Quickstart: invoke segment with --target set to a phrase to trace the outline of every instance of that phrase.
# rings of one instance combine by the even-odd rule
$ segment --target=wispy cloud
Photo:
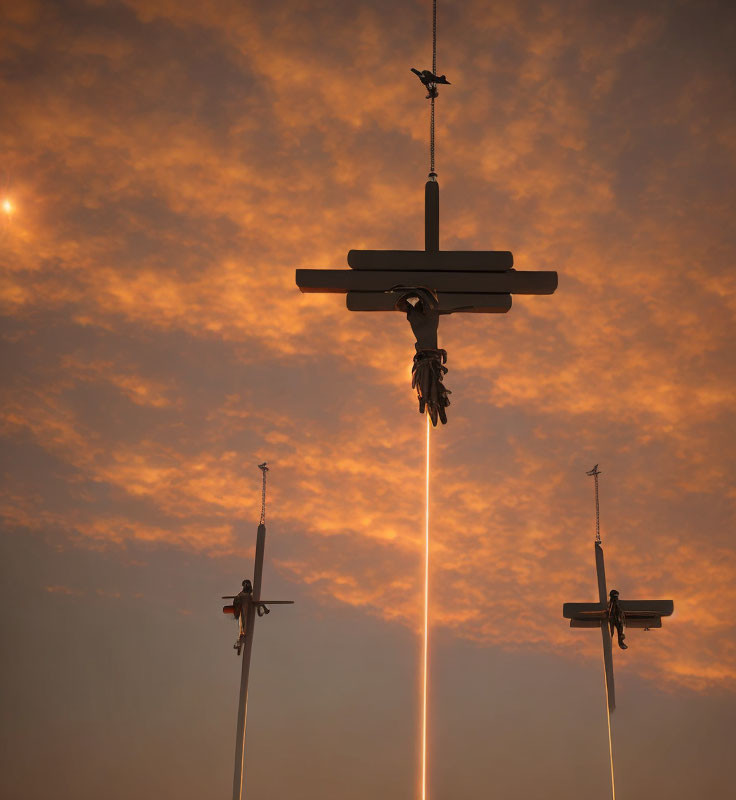
[[[0,238],[9,377],[3,388],[2,434],[26,459],[6,467],[5,519],[16,528],[53,530],[94,547],[114,547],[130,538],[191,548],[217,556],[241,551],[232,525],[258,517],[251,462],[274,460],[269,515],[289,542],[279,568],[329,602],[347,603],[414,628],[418,619],[423,427],[408,386],[412,339],[400,315],[349,315],[340,296],[300,296],[293,283],[294,266],[343,266],[350,247],[421,247],[426,112],[408,67],[422,64],[424,19],[414,6],[390,6],[395,26],[387,31],[380,3],[325,18],[288,4],[159,2],[89,3],[77,19],[31,2],[5,10],[3,93],[14,113],[2,136],[8,190],[18,208]],[[626,655],[632,669],[700,689],[733,684],[734,555],[728,536],[734,517],[733,342],[736,293],[730,195],[734,174],[732,85],[722,57],[687,38],[683,18],[625,4],[613,12],[578,4],[574,15],[553,4],[463,4],[448,22],[441,67],[453,80],[437,106],[444,247],[513,249],[518,268],[559,268],[561,288],[551,298],[518,298],[507,317],[443,319],[440,336],[450,355],[451,422],[436,438],[433,474],[433,620],[477,641],[593,654],[597,644],[559,619],[561,602],[593,597],[588,467],[603,462],[608,557],[622,592],[674,597],[677,615]]]

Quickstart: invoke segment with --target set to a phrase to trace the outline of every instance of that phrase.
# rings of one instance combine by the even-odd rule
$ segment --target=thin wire
[[[598,463],[592,469],[585,474],[594,477],[595,487],[596,524],[596,536],[595,541],[599,544],[601,543],[600,528],[599,499],[599,486],[598,477],[601,473],[598,469]]]
[[[262,499],[260,519],[260,524],[265,526],[266,504],[266,474],[269,470],[265,461],[262,464],[258,465],[262,472]]]
[[[423,662],[422,747],[422,769],[421,800],[426,800],[427,796],[427,723],[428,689],[428,662],[429,608],[429,503],[430,481],[430,416],[426,413],[426,456],[425,479],[425,541],[424,564],[424,629]]]
[[[596,472],[594,476],[595,486],[595,493],[596,515],[596,542],[601,544],[600,527],[599,495],[599,487],[598,472]]]
[[[436,74],[436,52],[437,30],[437,1],[433,0],[433,66],[432,70],[433,74]]]
[[[435,98],[431,96],[430,125],[430,174],[435,173]],[[436,76],[437,68],[436,64],[437,42],[437,0],[433,0],[433,42],[432,65],[432,73]]]
[[[435,169],[435,97],[431,98],[430,123],[430,174],[432,175],[436,174]]]

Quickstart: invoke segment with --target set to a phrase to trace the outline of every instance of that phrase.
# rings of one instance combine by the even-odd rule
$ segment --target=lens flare
[[[430,480],[430,418],[427,412],[426,417],[426,463],[425,486],[425,541],[424,564],[424,628],[423,651],[423,691],[422,714],[422,763],[421,800],[426,800],[427,796],[427,706],[428,684],[428,623],[429,617],[428,613],[429,597],[429,502]]]
[[[14,207],[10,199],[6,198],[2,202],[2,209],[5,214],[9,215],[14,211]]]

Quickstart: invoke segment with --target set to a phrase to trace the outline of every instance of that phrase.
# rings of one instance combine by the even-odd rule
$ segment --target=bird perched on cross
[[[417,75],[422,83],[428,89],[427,99],[435,99],[438,95],[437,84],[451,85],[444,75],[438,76],[434,74],[429,70],[424,70],[420,71],[411,67],[411,71]]]

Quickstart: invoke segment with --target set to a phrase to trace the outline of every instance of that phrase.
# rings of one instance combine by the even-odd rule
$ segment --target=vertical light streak
[[[429,617],[428,613],[429,599],[429,502],[430,480],[430,416],[426,413],[426,463],[425,486],[425,541],[424,564],[424,629],[423,652],[423,687],[422,720],[422,767],[421,800],[426,800],[427,794],[427,708],[428,686],[428,623]]]
[[[608,701],[608,690],[607,679],[605,669],[605,660],[604,662],[604,681],[607,718],[608,728],[609,750],[610,762],[611,778],[612,800],[615,800],[614,762],[613,762],[612,739],[611,714]]]

